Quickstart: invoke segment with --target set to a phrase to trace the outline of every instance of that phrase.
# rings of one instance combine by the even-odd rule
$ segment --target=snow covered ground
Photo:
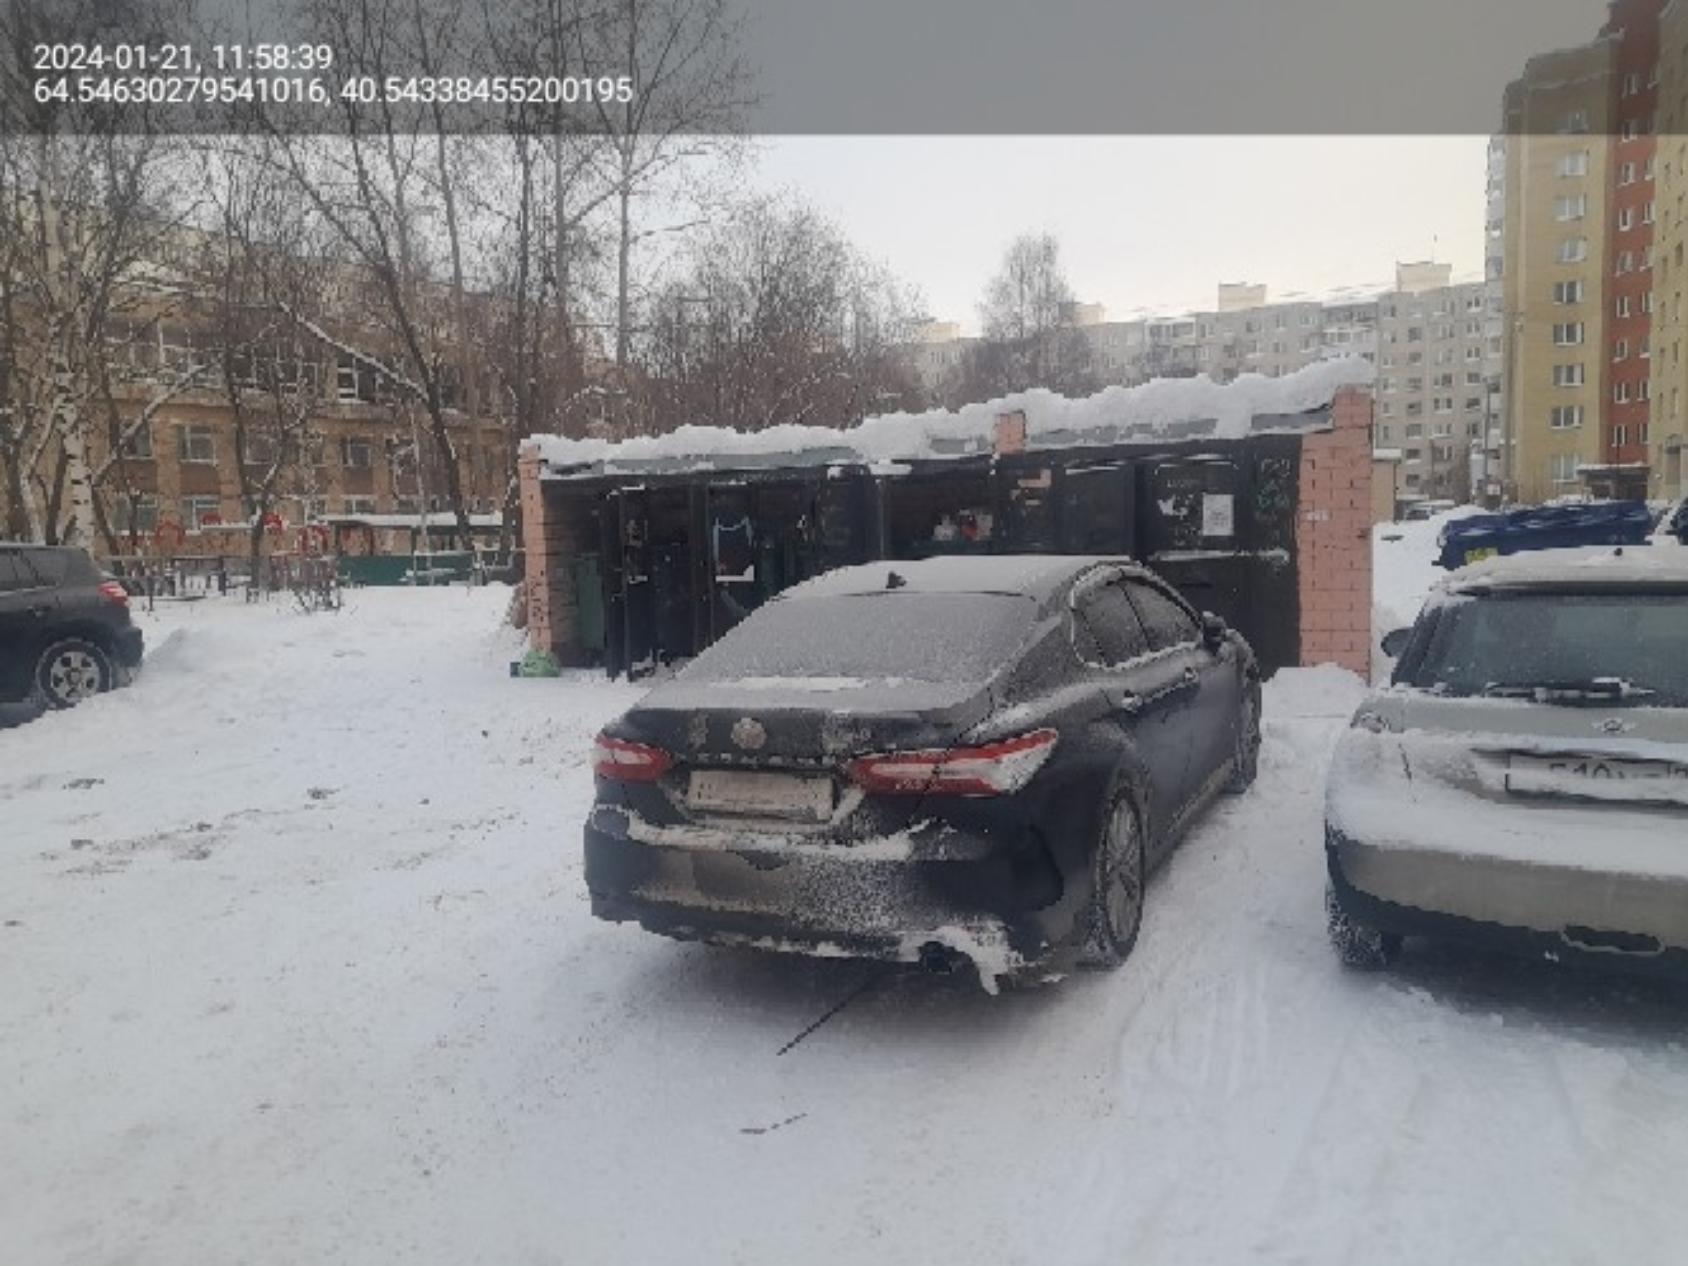
[[[1381,978],[1344,974],[1324,945],[1319,797],[1325,760],[1362,687],[1337,669],[1284,672],[1269,685],[1261,781],[1208,815],[1152,884],[1140,945],[1124,970],[992,999],[970,982],[675,944],[589,918],[578,856],[590,735],[637,692],[594,675],[511,680],[516,636],[497,627],[507,590],[361,591],[338,616],[211,601],[144,617],[152,656],[136,687],[0,733],[0,1258],[21,1263],[557,1262],[1172,1263],[1675,1263],[1688,1236],[1688,1056],[1682,1044],[1685,991],[1425,948]],[[794,1047],[792,1041],[872,976],[876,982]]]

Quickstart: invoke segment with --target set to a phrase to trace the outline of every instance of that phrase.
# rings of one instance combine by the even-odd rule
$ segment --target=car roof
[[[1534,551],[1485,559],[1460,569],[1441,583],[1445,591],[1454,594],[1509,590],[1667,589],[1688,591],[1688,550],[1645,545]]]
[[[1126,557],[1057,555],[989,555],[985,556],[948,556],[918,560],[887,560],[836,569],[799,584],[779,595],[783,599],[869,595],[894,590],[905,593],[974,594],[1019,594],[1043,603],[1063,591],[1081,573],[1103,563],[1117,565],[1137,575],[1151,575],[1141,565]],[[893,572],[903,583],[891,582]]]

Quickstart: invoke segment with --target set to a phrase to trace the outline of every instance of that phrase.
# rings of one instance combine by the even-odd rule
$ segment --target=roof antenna
[[[887,573],[886,590],[894,590],[906,587],[907,581],[903,576],[893,570]]]

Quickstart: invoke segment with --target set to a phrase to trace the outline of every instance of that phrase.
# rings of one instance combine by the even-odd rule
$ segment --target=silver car
[[[1392,685],[1365,700],[1337,748],[1326,787],[1327,925],[1333,944],[1349,965],[1375,967],[1391,962],[1408,933],[1473,939],[1547,958],[1619,961],[1646,969],[1688,975],[1688,551],[1644,546],[1535,552],[1487,560],[1456,572],[1430,597],[1413,628],[1389,634],[1384,649],[1398,658]]]

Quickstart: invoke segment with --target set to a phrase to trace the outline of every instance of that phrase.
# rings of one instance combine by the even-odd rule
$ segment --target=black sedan
[[[1260,671],[1247,643],[1215,617],[1199,615],[1151,572],[1125,559],[998,555],[868,564],[827,573],[772,600],[600,733],[594,749],[597,797],[585,829],[586,873],[594,914],[673,937],[829,956],[878,958],[944,968],[970,963],[984,983],[1054,977],[1074,965],[1116,966],[1131,952],[1141,921],[1146,877],[1216,791],[1246,789],[1255,774],[1260,737]]]

